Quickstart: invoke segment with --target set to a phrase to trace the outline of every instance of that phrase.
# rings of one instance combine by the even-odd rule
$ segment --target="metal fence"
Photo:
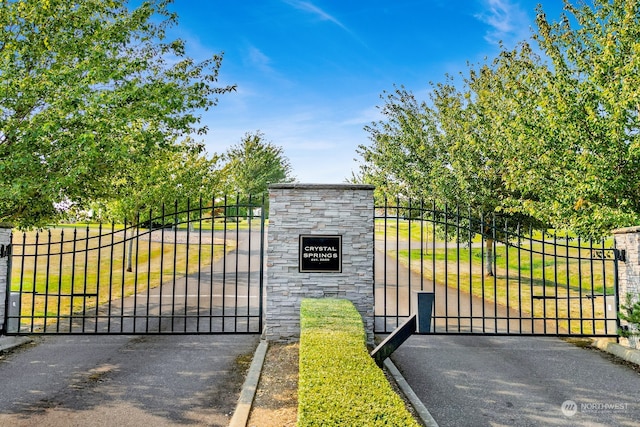
[[[47,230],[19,233],[12,236],[12,253],[5,325],[9,334],[181,334],[260,333],[262,329],[264,218],[264,198],[226,198],[218,200],[179,203],[138,214],[134,221],[117,224],[62,225]]]
[[[375,333],[387,333],[392,331],[412,314],[417,312],[417,292],[434,293],[435,302],[432,311],[423,315],[431,314],[430,333],[445,334],[537,335],[573,336],[616,336],[618,324],[616,311],[618,303],[617,278],[617,261],[622,254],[615,248],[613,238],[597,241],[580,239],[569,232],[554,230],[535,230],[508,219],[476,214],[470,209],[451,208],[430,203],[410,201],[390,203],[386,201],[375,208],[376,251],[375,318]]]

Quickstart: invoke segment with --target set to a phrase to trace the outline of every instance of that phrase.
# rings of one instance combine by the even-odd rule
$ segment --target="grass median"
[[[365,333],[361,316],[350,301],[338,299],[303,299],[301,306],[301,331],[299,364],[298,427],[320,426],[418,426],[401,399],[393,390],[382,370],[379,369],[367,351]]]

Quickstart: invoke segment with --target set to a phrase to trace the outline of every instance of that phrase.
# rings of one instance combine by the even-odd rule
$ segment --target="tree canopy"
[[[158,152],[146,168],[134,170],[129,176],[122,178],[122,182],[116,183],[120,193],[110,199],[97,201],[92,205],[93,219],[103,220],[134,222],[138,220],[144,222],[162,214],[169,215],[175,211],[185,211],[188,202],[197,203],[200,198],[205,205],[224,193],[219,162],[219,156],[215,155],[211,158],[200,151],[201,147],[179,146],[174,149]]]
[[[226,183],[225,187],[230,191],[248,195],[258,195],[267,191],[268,185],[274,183],[290,182],[294,180],[291,171],[291,166],[289,160],[284,154],[282,147],[278,147],[271,142],[265,140],[265,135],[259,131],[251,133],[246,133],[240,143],[229,148],[222,157],[226,162],[222,172]]]
[[[372,143],[358,147],[363,160],[361,178],[391,191],[434,198],[440,202],[467,205],[480,212],[514,216],[520,221],[539,222],[557,228],[570,229],[584,236],[603,236],[613,228],[637,224],[640,219],[640,146],[639,142],[640,88],[640,3],[617,0],[595,0],[577,5],[565,0],[565,12],[558,21],[549,21],[541,7],[537,11],[537,26],[532,43],[524,41],[513,50],[505,49],[489,63],[470,66],[462,75],[462,84],[451,78],[432,85],[429,98],[421,103],[404,86],[384,94],[383,119],[366,127]]]
[[[40,224],[56,215],[56,203],[63,202],[82,207],[98,200],[111,200],[131,185],[129,180],[140,170],[153,169],[160,159],[177,152],[190,153],[198,146],[189,136],[203,134],[207,129],[200,124],[199,113],[216,104],[216,96],[234,90],[235,86],[218,86],[217,79],[222,56],[217,54],[199,63],[187,56],[183,40],[167,40],[166,30],[177,23],[177,16],[169,11],[170,0],[148,0],[131,10],[126,0],[0,0],[0,220],[27,226]]]

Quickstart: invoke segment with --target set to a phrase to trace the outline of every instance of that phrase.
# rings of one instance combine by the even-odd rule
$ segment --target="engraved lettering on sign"
[[[338,235],[333,236],[319,235],[300,235],[300,245],[299,272],[341,272],[341,256],[342,236]]]

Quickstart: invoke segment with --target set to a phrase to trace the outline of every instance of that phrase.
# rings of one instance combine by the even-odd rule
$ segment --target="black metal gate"
[[[12,256],[5,323],[8,335],[27,334],[181,334],[260,333],[262,329],[264,218],[264,199],[234,197],[225,199],[179,204],[140,214],[129,224],[105,226],[101,224],[79,226],[71,224],[39,232],[26,232],[12,236]]]
[[[621,254],[615,248],[613,239],[598,241],[580,239],[567,232],[525,229],[502,218],[477,216],[469,209],[438,207],[433,203],[407,201],[390,204],[386,201],[375,210],[376,273],[375,288],[375,333],[389,333],[417,311],[417,296],[419,292],[433,293],[435,300],[431,314],[431,333],[446,334],[593,336],[617,336],[617,261]]]

